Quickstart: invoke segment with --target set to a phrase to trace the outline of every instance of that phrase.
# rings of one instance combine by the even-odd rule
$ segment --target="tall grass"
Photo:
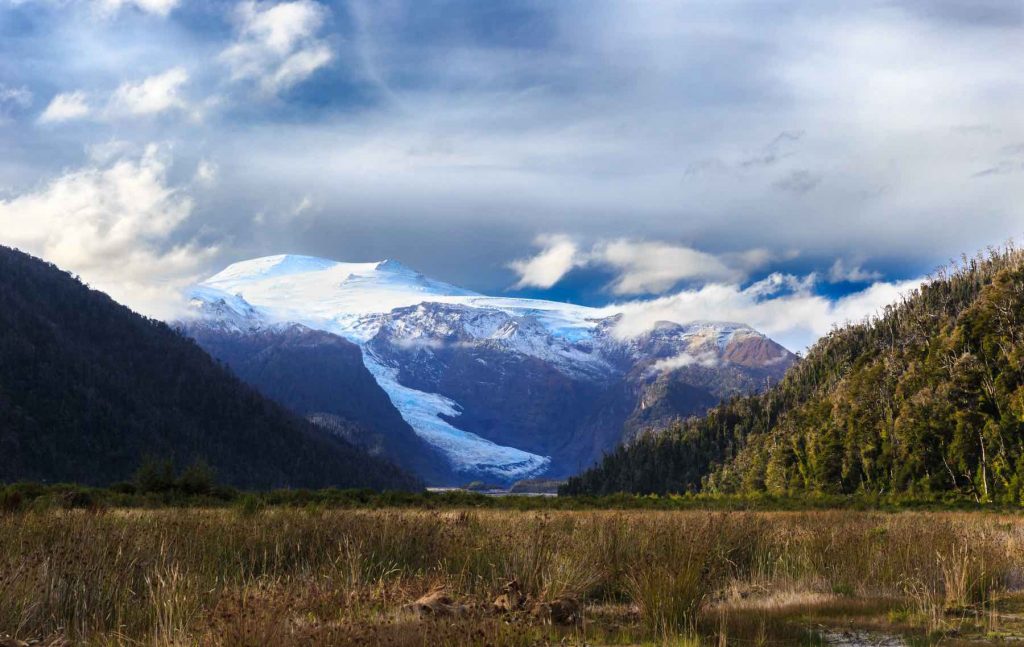
[[[696,630],[697,615],[703,603],[713,590],[724,573],[726,547],[733,538],[722,518],[710,515],[697,519],[672,516],[652,526],[641,538],[637,557],[627,576],[629,594],[637,605],[644,624],[648,630],[663,639],[682,634],[693,634]]]
[[[715,512],[566,512],[366,510],[362,511],[269,508],[261,510],[44,511],[0,514],[0,636],[89,644],[208,645],[390,644],[395,645],[475,644],[527,645],[554,639],[581,642],[725,640],[724,618],[742,624],[737,605],[763,609],[792,600],[891,600],[931,630],[942,629],[952,611],[979,607],[1020,581],[1024,525],[1016,518],[982,514],[817,512],[789,513]],[[560,628],[524,612],[500,617],[490,610],[490,602],[514,579],[532,603],[571,599],[584,605],[581,623]],[[401,611],[410,601],[441,587],[468,610],[458,617],[423,623]],[[762,617],[749,628],[754,641],[770,623]]]

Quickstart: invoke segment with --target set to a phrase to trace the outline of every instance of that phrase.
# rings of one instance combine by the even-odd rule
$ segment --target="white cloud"
[[[192,111],[194,116],[201,113],[193,109],[181,94],[182,87],[189,81],[189,73],[180,65],[137,82],[122,82],[111,95],[104,110],[96,111],[90,106],[88,96],[82,90],[57,94],[37,120],[42,124],[63,122],[91,117],[111,119],[122,117],[140,117],[154,115],[173,110]]]
[[[836,259],[829,271],[829,280],[834,283],[841,282],[846,282],[865,283],[880,280],[882,276],[881,272],[866,270],[858,264],[848,268],[842,259]]]
[[[165,17],[175,8],[180,4],[180,0],[96,0],[100,10],[106,13],[115,13],[125,7],[134,7],[141,11]]]
[[[742,280],[749,271],[765,265],[774,258],[768,251],[758,249],[732,254],[714,255],[687,247],[659,242],[637,241],[623,239],[601,242],[585,252],[571,237],[560,235],[539,237],[535,242],[543,249],[533,257],[512,262],[510,266],[520,277],[514,288],[530,287],[551,288],[575,267],[596,266],[611,268],[617,276],[608,287],[614,294],[654,294],[666,291],[684,280],[721,281]]]
[[[115,115],[140,116],[152,115],[175,109],[187,109],[188,105],[181,96],[180,90],[190,77],[183,67],[174,67],[160,74],[148,77],[137,83],[126,82],[120,85],[112,95],[108,108],[108,113]]]
[[[803,350],[834,326],[857,321],[880,312],[883,308],[919,286],[923,280],[919,279],[892,283],[880,282],[834,301],[812,292],[817,279],[813,274],[803,277],[779,274],[773,274],[746,287],[733,283],[715,283],[657,299],[628,302],[606,307],[607,312],[623,314],[615,333],[623,337],[632,337],[649,330],[660,321],[684,323],[700,319],[743,322],[768,335],[791,350]]]
[[[330,48],[324,44],[316,44],[307,49],[298,51],[284,60],[270,76],[264,79],[263,84],[267,90],[274,91],[287,88],[297,84],[305,79],[318,69],[331,61],[333,54]]]
[[[310,196],[307,195],[302,197],[300,201],[291,209],[290,217],[295,218],[307,212],[315,206]]]
[[[716,256],[690,248],[657,242],[637,242],[625,240],[618,240],[604,245],[595,251],[595,261],[609,265],[618,272],[618,276],[610,287],[615,294],[650,294],[662,292],[687,279],[722,280],[739,278],[737,270],[729,267]]]
[[[647,371],[648,375],[663,372],[669,372],[696,364],[703,367],[712,368],[718,365],[718,360],[713,352],[707,352],[696,356],[685,352],[675,356],[659,360],[652,364]]]
[[[752,326],[793,350],[803,350],[836,325],[859,321],[880,311],[885,306],[920,285],[923,279],[899,282],[880,282],[881,275],[856,266],[848,267],[838,258],[828,271],[828,281],[874,282],[865,289],[834,300],[816,293],[820,277],[816,272],[801,276],[776,272],[744,287],[743,282],[751,273],[779,258],[762,249],[715,255],[687,247],[658,242],[619,240],[598,243],[585,251],[569,235],[542,236],[535,242],[543,249],[531,258],[515,261],[510,266],[521,277],[515,287],[551,288],[575,267],[595,266],[613,269],[616,275],[608,287],[616,294],[653,294],[666,291],[684,280],[700,281],[704,285],[662,297],[624,302],[603,307],[605,315],[622,314],[615,331],[620,337],[631,337],[644,333],[663,321],[686,323],[701,319],[744,323]],[[706,359],[687,355],[662,360],[652,371],[672,370]],[[797,254],[790,252],[781,258],[792,258]]]
[[[33,97],[32,92],[25,87],[11,87],[0,83],[0,108],[5,104],[9,104],[24,108],[28,107],[32,102]]]
[[[86,118],[91,112],[85,92],[75,91],[66,93],[57,94],[51,101],[38,119],[39,123],[56,123]]]
[[[202,185],[209,186],[215,182],[218,171],[217,165],[209,160],[204,159],[199,161],[196,170],[194,178],[196,182]]]
[[[545,289],[553,286],[557,283],[581,261],[577,244],[570,237],[557,235],[540,236],[536,241],[538,245],[543,246],[543,250],[532,258],[516,260],[510,263],[509,267],[519,275],[519,281],[515,284],[514,288],[537,287]]]
[[[0,125],[5,125],[10,121],[9,116],[13,113],[25,109],[31,105],[33,97],[32,93],[25,87],[13,87],[0,83]]]
[[[332,60],[334,55],[328,44],[317,36],[328,15],[328,9],[311,0],[296,0],[271,5],[249,1],[240,3],[237,9],[238,40],[222,52],[221,58],[230,67],[232,80],[254,80],[265,93],[272,94],[289,88],[301,82]]]
[[[117,300],[151,316],[172,317],[178,312],[180,290],[197,278],[198,271],[217,249],[192,242],[173,244],[168,241],[191,215],[193,203],[184,191],[167,185],[167,163],[158,147],[151,145],[141,157],[121,159],[106,166],[88,166],[57,177],[38,190],[0,201],[0,242],[39,256],[79,275],[93,287],[105,291]]]
[[[90,160],[95,164],[103,165],[117,158],[128,156],[132,152],[141,153],[141,149],[137,149],[133,144],[127,141],[113,138],[101,142],[85,145],[85,151]]]

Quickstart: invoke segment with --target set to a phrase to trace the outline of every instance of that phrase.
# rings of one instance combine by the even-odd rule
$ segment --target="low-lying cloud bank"
[[[858,321],[878,313],[887,305],[895,302],[921,285],[924,279],[874,283],[864,289],[833,300],[814,292],[819,279],[813,274],[803,277],[774,273],[745,287],[735,283],[713,283],[697,288],[654,299],[630,301],[608,306],[607,311],[623,314],[615,332],[623,337],[631,337],[649,330],[659,321],[687,322],[697,320],[731,321],[750,325],[793,351],[803,351],[835,326]]]
[[[639,241],[620,239],[599,242],[586,249],[572,237],[565,235],[545,235],[537,238],[535,244],[543,249],[532,257],[516,260],[508,265],[520,277],[514,288],[536,287],[545,289],[553,287],[574,269],[584,267],[603,267],[613,271],[617,276],[607,288],[613,293],[620,295],[653,294],[663,293],[682,281],[742,281],[753,271],[763,267],[776,258],[767,250],[753,249],[738,253],[715,255],[689,247],[657,241]]]
[[[802,276],[779,272],[763,275],[773,263],[795,257],[796,251],[780,257],[760,248],[717,255],[685,246],[656,241],[615,240],[598,242],[586,247],[569,235],[544,235],[534,241],[540,249],[534,256],[514,261],[508,266],[520,277],[514,288],[532,287],[546,289],[554,287],[576,268],[600,267],[614,276],[605,288],[614,295],[658,296],[619,302],[602,309],[608,314],[623,314],[616,331],[621,337],[632,337],[652,329],[660,321],[685,323],[697,320],[725,321],[748,324],[794,351],[802,351],[835,326],[858,321],[875,314],[919,286],[924,279],[884,281],[881,274],[837,258],[825,274],[813,272]],[[832,299],[819,293],[822,282],[863,284],[863,289]],[[667,294],[680,284],[696,285]],[[763,278],[748,283],[760,269]]]

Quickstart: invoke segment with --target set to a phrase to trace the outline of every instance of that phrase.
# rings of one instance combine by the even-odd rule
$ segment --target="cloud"
[[[1024,171],[1024,144],[1019,143],[1002,146],[998,152],[1002,158],[991,166],[975,173],[971,175],[972,179],[990,177],[1010,174]]]
[[[1024,9],[1019,2],[1012,0],[974,0],[970,2],[962,2],[958,0],[897,0],[892,4],[941,22],[947,22],[957,26],[996,27],[1019,26],[1024,23]]]
[[[864,283],[876,281],[882,278],[882,273],[875,271],[864,270],[859,264],[852,267],[847,267],[842,259],[836,259],[829,271],[829,281],[835,283],[843,282]]]
[[[689,162],[683,169],[683,177],[692,180],[700,180],[702,176],[728,175],[738,180],[758,173],[781,164],[797,154],[797,145],[805,134],[803,130],[785,130],[779,133],[766,144],[752,150],[745,146],[739,151],[719,152],[712,156]]]
[[[193,179],[199,184],[209,186],[215,182],[218,171],[217,165],[209,160],[201,159],[197,165],[196,171]]]
[[[877,282],[862,290],[833,301],[812,291],[818,279],[815,275],[798,276],[775,273],[746,287],[733,283],[712,283],[695,290],[686,290],[661,298],[620,303],[606,307],[608,314],[619,313],[623,314],[614,332],[624,338],[633,337],[648,331],[661,321],[685,323],[700,319],[743,322],[766,334],[792,350],[803,350],[836,325],[860,321],[881,311],[884,307],[920,286],[924,279],[895,282]]]
[[[721,250],[761,249],[780,262],[791,249],[803,250],[800,258],[763,267],[803,276],[818,267],[826,281],[833,260],[873,259],[870,268],[887,276],[926,272],[947,258],[1019,235],[1024,217],[1024,174],[1013,147],[1024,142],[1024,86],[1019,81],[1024,42],[1020,20],[957,20],[920,10],[926,0],[872,3],[854,10],[846,3],[618,3],[607,0],[501,3],[451,0],[442,16],[421,1],[182,3],[164,20],[123,2],[116,20],[97,20],[92,1],[0,2],[0,25],[32,25],[14,38],[0,38],[0,61],[20,61],[3,81],[36,91],[33,120],[57,90],[85,90],[93,111],[89,119],[54,128],[4,128],[0,191],[8,192],[80,164],[82,148],[115,138],[134,144],[171,139],[178,160],[218,160],[217,184],[196,193],[203,227],[227,241],[233,258],[290,250],[348,259],[397,257],[425,272],[482,292],[493,292],[522,278],[507,267],[539,233],[569,233],[580,249],[570,263],[551,258],[545,284],[588,256],[602,240],[664,241],[711,253],[725,268],[744,270]],[[177,65],[191,76],[180,92],[193,106],[214,93],[225,96],[225,105],[200,122],[183,119],[112,119],[104,111],[115,87]],[[630,298],[591,284],[620,270],[598,261],[559,286],[559,296],[593,305]],[[316,200],[299,227],[286,214],[304,194]],[[803,194],[791,174],[803,170],[823,178]],[[681,279],[743,285],[758,269],[739,281],[729,277]],[[634,278],[645,285],[660,274],[637,267]],[[225,8],[236,20],[226,28],[218,19]],[[261,210],[269,215],[259,227],[251,219]]]
[[[84,91],[76,91],[57,94],[37,120],[42,124],[58,123],[92,117],[111,119],[123,117],[139,117],[150,116],[173,110],[189,111],[191,107],[181,94],[181,89],[189,79],[189,73],[182,67],[178,66],[136,82],[122,82],[111,95],[104,110],[100,111],[93,110]]]
[[[586,251],[570,237],[562,235],[541,236],[534,242],[543,249],[531,258],[513,261],[510,266],[520,277],[514,288],[535,287],[547,289],[558,283],[574,268],[588,266],[605,268],[615,273],[615,277],[607,287],[612,293],[617,295],[661,293],[686,280],[715,281],[741,280],[752,270],[765,265],[775,257],[765,250],[755,249],[733,254],[714,255],[688,247],[659,242],[620,239],[599,242]]]
[[[675,356],[659,360],[653,363],[647,370],[647,375],[666,372],[670,372],[696,364],[703,367],[712,368],[718,365],[718,360],[714,353],[710,352],[703,353],[697,356],[684,352]]]
[[[58,94],[52,99],[38,119],[39,123],[45,124],[52,123],[57,123],[85,118],[90,114],[91,110],[84,92],[76,91]]]
[[[89,160],[95,164],[104,165],[118,158],[130,156],[134,152],[136,156],[143,152],[144,147],[137,147],[131,143],[124,140],[111,138],[94,144],[90,144],[85,147],[85,151]]]
[[[174,67],[160,74],[148,77],[137,83],[126,82],[121,84],[112,95],[108,107],[108,113],[117,116],[141,116],[154,115],[170,110],[184,110],[188,108],[186,101],[181,97],[180,90],[190,77],[183,67]]]
[[[546,289],[552,287],[581,262],[579,255],[579,246],[568,236],[552,235],[538,237],[536,242],[545,248],[532,258],[512,261],[509,265],[520,277],[514,288],[536,287]]]
[[[658,242],[637,242],[626,240],[617,240],[603,245],[595,250],[594,261],[612,267],[619,274],[609,287],[614,294],[653,294],[663,292],[671,288],[681,281],[689,279],[718,280],[737,278],[740,273],[737,269],[728,267],[721,259],[713,255],[690,248]]]
[[[741,160],[738,165],[743,168],[770,166],[793,154],[790,146],[800,141],[804,135],[804,131],[784,131],[779,134],[756,154]]]
[[[10,121],[9,116],[22,110],[30,106],[34,95],[25,87],[13,87],[0,83],[0,126],[4,125]]]
[[[994,166],[986,168],[971,175],[972,178],[982,178],[1009,174],[1024,171],[1024,162],[1004,160],[998,163]]]
[[[821,175],[805,169],[793,170],[788,174],[774,183],[773,186],[778,189],[783,191],[801,195],[807,193],[816,187],[820,183],[822,179]]]
[[[313,0],[297,0],[275,4],[266,4],[249,1],[240,3],[236,11],[238,40],[221,53],[221,59],[230,67],[232,80],[254,80],[266,94],[273,94],[289,88],[303,81],[332,60],[334,53],[328,44],[317,35],[328,16],[328,9]]]
[[[32,92],[25,87],[11,87],[4,84],[0,83],[0,108],[5,104],[17,106],[22,108],[26,108],[31,105],[33,97]]]
[[[292,218],[296,218],[307,212],[315,206],[310,196],[306,195],[299,200],[290,211],[290,215]]]
[[[126,7],[133,7],[141,11],[163,17],[165,17],[180,4],[180,0],[96,0],[98,5],[103,12],[108,13],[115,13]]]
[[[189,218],[193,209],[192,199],[183,190],[167,185],[168,161],[159,147],[150,145],[141,157],[120,159],[106,166],[87,166],[56,177],[37,190],[0,201],[0,242],[39,256],[79,275],[93,287],[109,293],[115,299],[141,312],[153,316],[171,317],[177,313],[181,289],[196,279],[200,270],[217,249],[190,241],[175,244],[168,242]]]

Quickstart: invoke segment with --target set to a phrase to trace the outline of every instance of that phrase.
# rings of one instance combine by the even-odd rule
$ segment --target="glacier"
[[[236,262],[190,289],[191,317],[226,331],[241,332],[294,323],[342,336],[361,347],[364,364],[417,435],[444,454],[455,471],[507,481],[543,474],[552,458],[492,441],[458,427],[462,406],[451,398],[401,383],[399,366],[380,349],[415,349],[428,355],[449,345],[484,347],[539,359],[565,374],[598,381],[623,371],[631,363],[676,357],[681,351],[721,353],[732,340],[761,334],[744,325],[696,321],[686,325],[672,324],[657,327],[642,339],[619,339],[614,333],[619,314],[612,308],[596,308],[543,300],[487,296],[427,277],[397,261],[349,263],[308,256],[285,254]]]
[[[481,472],[504,481],[514,481],[542,473],[550,464],[551,459],[514,448],[500,445],[469,432],[454,427],[440,416],[454,417],[460,415],[460,407],[455,401],[438,394],[426,393],[402,385],[398,382],[396,368],[383,363],[375,354],[364,350],[364,362],[379,384],[388,394],[396,408],[418,435],[443,453],[456,471],[467,473]]]
[[[461,409],[457,403],[441,395],[419,391],[398,383],[396,368],[381,361],[366,345],[385,322],[380,316],[397,308],[431,302],[462,304],[475,308],[496,308],[501,301],[504,311],[527,312],[533,309],[553,326],[576,327],[579,321],[558,310],[556,303],[538,307],[517,299],[495,299],[426,277],[394,260],[369,263],[343,263],[309,256],[277,255],[235,263],[191,289],[188,296],[194,312],[237,331],[248,325],[254,330],[270,324],[297,323],[340,335],[361,346],[365,365],[415,432],[445,455],[455,470],[471,473],[483,473],[505,481],[525,478],[545,472],[551,458],[495,443],[449,424],[442,416],[457,417]]]

